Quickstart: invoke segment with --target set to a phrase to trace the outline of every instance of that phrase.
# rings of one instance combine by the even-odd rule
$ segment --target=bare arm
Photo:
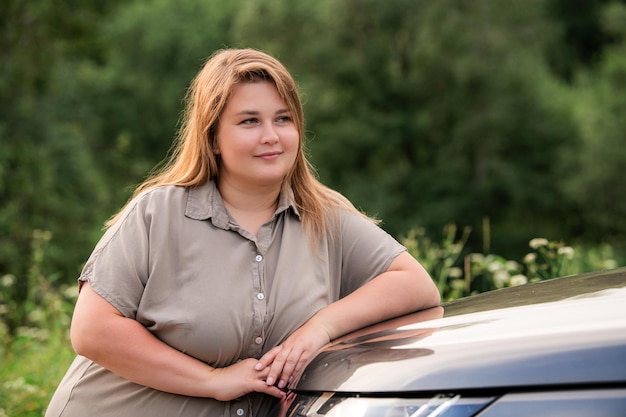
[[[267,379],[269,385],[278,382],[278,387],[283,388],[288,382],[293,373],[306,363],[316,351],[330,341],[351,331],[394,317],[411,312],[435,306],[440,303],[440,295],[430,276],[418,262],[407,252],[403,252],[395,259],[387,270],[349,295],[323,308],[291,335],[279,346],[271,350],[260,359],[256,369],[271,369]]]
[[[124,378],[136,383],[159,390],[188,396],[209,397],[224,401],[234,399],[253,391],[263,392],[278,397],[285,396],[278,388],[269,386],[265,381],[269,370],[259,371],[254,369],[257,360],[249,359],[225,368],[213,368],[204,363],[173,348],[158,339],[137,321],[123,316],[120,312],[85,283],[81,290],[72,319],[71,338],[73,346],[77,353],[90,359]]]

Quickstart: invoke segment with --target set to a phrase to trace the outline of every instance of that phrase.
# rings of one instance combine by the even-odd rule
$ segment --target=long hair
[[[194,187],[219,176],[219,162],[214,150],[219,121],[235,87],[242,83],[262,80],[272,82],[276,87],[280,96],[288,107],[298,130],[300,140],[295,163],[285,179],[293,190],[295,201],[307,233],[310,238],[323,235],[328,225],[330,208],[341,208],[361,214],[345,197],[320,183],[306,157],[303,146],[304,130],[304,118],[302,105],[295,82],[288,71],[278,60],[263,52],[252,49],[224,49],[216,52],[208,59],[192,82],[186,94],[186,104],[181,127],[169,157],[165,163],[136,188],[132,198],[145,191],[167,185]],[[106,226],[110,228],[121,216],[123,209],[106,222]]]

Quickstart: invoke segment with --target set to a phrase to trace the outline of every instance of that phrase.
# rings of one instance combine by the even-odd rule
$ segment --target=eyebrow
[[[251,110],[244,110],[235,114],[235,116],[248,115],[259,115],[260,113],[259,111]],[[275,112],[275,115],[285,114],[290,112],[289,109],[280,109]]]

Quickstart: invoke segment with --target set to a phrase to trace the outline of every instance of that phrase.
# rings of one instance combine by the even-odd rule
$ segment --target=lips
[[[279,156],[282,152],[278,151],[269,151],[271,152],[266,152],[259,155],[257,155],[257,157],[267,159],[271,159]]]

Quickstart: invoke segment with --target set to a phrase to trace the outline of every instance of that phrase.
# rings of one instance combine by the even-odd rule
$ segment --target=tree
[[[576,110],[583,138],[583,142],[578,152],[570,156],[579,175],[573,176],[566,182],[567,190],[577,204],[579,216],[578,233],[582,239],[591,242],[609,242],[623,245],[623,238],[626,233],[626,188],[623,183],[623,172],[626,159],[626,150],[624,146],[626,127],[626,99],[622,93],[626,88],[626,15],[626,4],[615,1],[607,4],[601,13],[603,30],[612,37],[613,42],[605,47],[595,67],[578,71],[576,82],[578,93]]]
[[[502,4],[488,1],[368,1],[318,2],[315,11],[297,2],[274,0],[270,7],[250,1],[237,26],[242,41],[265,47],[288,63],[302,82],[309,128],[316,135],[310,149],[324,181],[346,193],[355,203],[382,217],[388,230],[396,235],[419,225],[436,234],[450,220],[477,227],[485,216],[490,218],[498,245],[525,244],[535,233],[558,232],[554,226],[561,217],[564,197],[560,190],[558,155],[567,147],[576,146],[576,133],[569,109],[561,107],[564,88],[550,75],[544,61],[545,47],[554,35],[544,12],[545,0]],[[300,28],[285,44],[271,42],[278,28]]]
[[[98,55],[92,49],[90,26],[86,22],[103,9],[103,2],[90,13],[79,14],[49,2],[28,2],[9,0],[2,3],[0,17],[0,137],[2,145],[0,153],[0,276],[11,274],[17,276],[14,298],[19,301],[24,299],[28,291],[28,270],[31,263],[31,245],[38,229],[50,232],[59,243],[51,244],[48,249],[45,275],[53,277],[59,274],[76,274],[83,255],[81,249],[92,242],[91,227],[99,213],[94,209],[103,200],[101,176],[94,168],[92,157],[80,128],[72,119],[65,92],[73,83],[64,81],[62,70],[68,67],[74,54],[80,54],[81,46],[69,40],[80,31],[91,56]],[[13,312],[14,321],[10,323],[11,328],[20,325],[21,313]]]

